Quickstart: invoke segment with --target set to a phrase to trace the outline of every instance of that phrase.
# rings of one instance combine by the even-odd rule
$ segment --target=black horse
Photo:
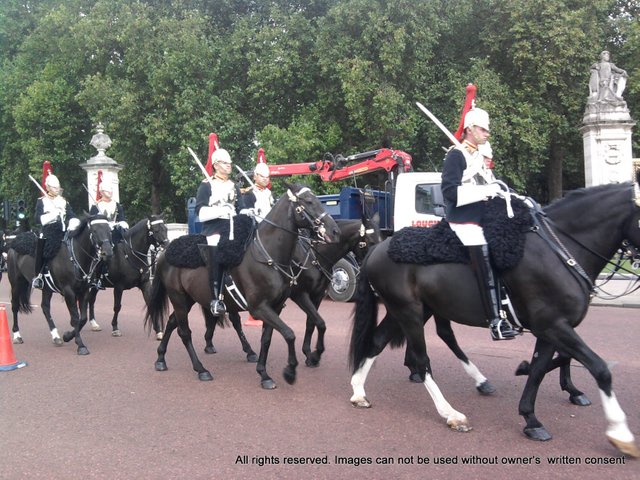
[[[295,335],[292,329],[283,322],[279,315],[289,294],[292,277],[290,267],[293,252],[297,242],[298,230],[302,228],[312,228],[318,237],[328,242],[339,241],[339,230],[334,220],[327,214],[319,200],[308,188],[292,185],[278,201],[256,230],[256,234],[240,264],[230,270],[230,274],[246,300],[249,312],[255,318],[263,321],[260,353],[257,365],[262,387],[266,389],[276,388],[276,384],[267,374],[266,363],[273,330],[280,332],[288,345],[288,360],[283,372],[285,380],[291,384],[295,382],[297,362],[295,350]],[[193,347],[188,321],[188,314],[195,302],[200,304],[207,321],[213,321],[209,307],[211,296],[206,267],[192,269],[172,266],[166,260],[166,256],[162,254],[158,258],[156,274],[152,286],[151,302],[148,306],[145,322],[163,325],[169,299],[174,309],[167,323],[164,336],[158,348],[157,370],[166,370],[165,354],[170,335],[176,327],[200,380],[211,380],[212,376],[200,362]],[[228,311],[238,311],[242,308],[228,300],[227,305]]]
[[[640,246],[640,188],[637,183],[607,185],[574,191],[546,208],[537,228],[527,234],[523,259],[502,276],[519,320],[538,338],[529,368],[527,381],[519,405],[519,412],[526,420],[525,435],[533,440],[549,440],[551,436],[534,413],[537,391],[557,352],[564,358],[574,358],[586,367],[598,384],[607,421],[607,438],[623,453],[639,456],[640,452],[612,389],[611,374],[605,362],[587,346],[574,330],[586,316],[594,280],[625,239],[636,247]],[[350,348],[350,361],[353,368],[351,401],[354,406],[369,407],[364,388],[366,377],[377,356],[389,342],[397,346],[405,337],[425,386],[436,403],[438,411],[452,428],[463,431],[469,428],[466,416],[451,407],[432,378],[429,359],[427,355],[423,329],[424,319],[434,315],[467,325],[486,327],[480,297],[470,265],[459,263],[424,265],[394,263],[389,257],[389,241],[384,241],[368,255],[361,270],[361,288],[355,311],[354,326]],[[372,289],[366,288],[368,281],[384,303],[388,312],[383,322],[377,325],[377,299]]]
[[[80,333],[87,321],[87,310],[90,286],[91,266],[95,265],[97,258],[108,259],[113,253],[110,227],[104,215],[86,216],[78,228],[63,241],[54,257],[48,261],[48,270],[51,277],[46,279],[42,294],[41,306],[55,345],[63,345],[50,312],[50,302],[54,291],[63,295],[71,317],[70,322],[73,330],[65,332],[62,338],[66,343],[75,338],[78,355],[88,355],[89,351],[83,343]],[[19,330],[18,313],[31,313],[32,309],[30,304],[31,282],[35,275],[35,260],[34,256],[36,237],[33,232],[19,234],[13,242],[8,253],[8,274],[11,285],[11,296],[13,319],[13,343],[23,343]]]
[[[302,351],[306,358],[305,365],[312,367],[318,366],[324,349],[324,337],[326,330],[326,325],[318,310],[320,303],[324,299],[332,277],[332,266],[349,252],[353,252],[357,260],[361,261],[370,247],[382,241],[377,215],[372,219],[366,217],[361,220],[335,220],[341,232],[340,239],[337,243],[324,243],[300,237],[293,256],[293,262],[299,272],[291,289],[290,297],[307,315],[305,335],[303,342]],[[240,316],[237,312],[230,312],[229,317],[238,335],[249,362],[255,362],[257,358],[243,332]],[[210,321],[206,323],[205,342],[205,353],[217,353],[212,341],[216,325],[216,321]],[[318,334],[315,351],[311,352],[311,340],[316,327]]]
[[[103,276],[102,282],[103,286],[113,288],[114,305],[113,310],[114,314],[111,322],[112,330],[112,336],[119,338],[122,334],[118,326],[118,315],[121,309],[123,291],[136,287],[140,289],[147,304],[150,296],[152,267],[155,265],[149,261],[149,253],[151,246],[155,247],[155,254],[169,243],[167,227],[163,219],[159,216],[153,215],[139,221],[124,233],[122,240],[116,243],[113,254],[107,265],[107,274]],[[94,306],[98,290],[92,288],[89,299],[89,318],[92,330],[97,331],[101,329],[95,318]],[[156,331],[156,337],[159,341],[162,337],[162,331]]]

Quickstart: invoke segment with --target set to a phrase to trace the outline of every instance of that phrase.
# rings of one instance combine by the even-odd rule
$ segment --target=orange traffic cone
[[[263,322],[260,320],[258,320],[254,319],[249,313],[249,316],[245,323],[243,324],[246,326],[262,326]]]
[[[17,361],[15,356],[8,326],[8,323],[5,304],[1,304],[0,307],[0,371],[8,371],[17,369],[26,366],[26,362],[21,362]]]

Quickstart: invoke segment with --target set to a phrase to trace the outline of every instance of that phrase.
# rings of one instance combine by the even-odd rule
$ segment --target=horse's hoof
[[[311,358],[307,358],[305,361],[305,365],[308,367],[313,368],[315,368],[319,366],[319,361],[316,359]]]
[[[271,379],[266,379],[268,380],[262,380],[261,382],[261,386],[263,389],[272,390],[276,388],[277,388],[277,386],[275,382]]]
[[[494,394],[496,390],[494,386],[487,380],[484,381],[484,382],[477,386],[476,387],[477,391],[482,395],[490,395]]]
[[[204,350],[206,354],[213,354],[217,353],[217,350],[212,345],[211,347],[207,346]]]
[[[461,423],[456,422],[448,423],[448,426],[453,430],[459,432],[465,433],[469,432],[473,430],[473,429],[474,428],[469,425],[465,422]]]
[[[411,373],[409,376],[409,380],[414,383],[423,383],[424,381],[420,376],[420,374],[418,373]]]
[[[63,334],[63,338],[64,342],[68,342],[72,340],[75,336],[74,332],[72,331],[68,331]]]
[[[157,332],[156,335],[156,339],[157,341],[161,341],[163,338],[163,332]]]
[[[252,353],[247,354],[247,362],[250,363],[257,363],[258,359],[258,357],[256,353],[252,352]]]
[[[52,339],[52,343],[56,346],[63,346],[64,342],[63,341],[60,337],[56,337]]]
[[[295,383],[296,379],[296,372],[294,368],[286,367],[283,370],[283,376],[286,382],[291,385]]]
[[[528,361],[522,361],[517,368],[515,374],[515,376],[525,376],[529,375],[530,367],[530,365]]]
[[[212,381],[213,379],[213,377],[210,372],[205,370],[204,372],[199,372],[198,375],[198,379],[201,381]]]
[[[111,334],[114,337],[122,337],[122,333],[119,329],[117,330],[113,330]]]
[[[353,398],[350,400],[353,407],[358,408],[370,408],[373,406],[372,405],[366,397],[361,397],[359,398]]]
[[[87,347],[78,347],[77,352],[77,354],[82,356],[89,355],[90,353]]]
[[[166,371],[168,370],[166,362],[162,361],[159,361],[155,362],[155,370],[158,371]]]
[[[102,331],[102,329],[99,324],[93,324],[92,322],[91,327],[91,331],[97,332]]]
[[[22,338],[23,337],[14,337],[12,341],[13,344],[23,344],[24,342]]]
[[[624,442],[616,439],[608,435],[607,436],[609,442],[621,452],[626,455],[636,458],[640,458],[640,450],[637,445],[633,442]]]
[[[529,439],[537,441],[548,441],[552,439],[551,434],[543,427],[537,427],[535,428],[524,428],[523,432]]]
[[[592,405],[592,402],[583,394],[579,394],[581,395],[571,395],[570,398],[570,402],[575,405],[580,406],[588,406]]]

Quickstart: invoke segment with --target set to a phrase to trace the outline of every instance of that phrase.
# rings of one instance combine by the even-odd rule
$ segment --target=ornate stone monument
[[[631,137],[632,129],[636,122],[632,120],[630,113],[622,96],[628,76],[627,72],[612,63],[608,51],[603,51],[598,62],[592,64],[589,85],[589,95],[581,129],[583,140],[585,163],[585,183],[586,187],[603,184],[624,182],[632,180],[634,172]]]
[[[98,154],[90,158],[87,162],[80,165],[87,173],[88,204],[89,208],[95,204],[97,196],[98,179],[109,179],[113,187],[113,200],[119,203],[119,188],[118,173],[123,167],[114,160],[106,155],[105,151],[111,146],[112,142],[109,136],[104,133],[104,127],[100,122],[96,127],[96,133],[92,138],[90,143],[98,152]]]

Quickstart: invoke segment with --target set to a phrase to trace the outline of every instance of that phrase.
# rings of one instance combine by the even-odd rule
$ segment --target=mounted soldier
[[[501,318],[500,305],[500,296],[495,275],[491,266],[488,246],[480,222],[486,210],[487,200],[496,196],[502,189],[495,178],[485,159],[493,156],[485,145],[490,135],[488,112],[479,108],[471,108],[464,117],[462,143],[450,149],[445,158],[442,175],[442,192],[445,202],[447,221],[460,240],[468,249],[473,270],[480,289],[483,305],[493,340],[513,339],[517,334],[505,318]]]
[[[202,181],[197,189],[195,211],[202,223],[202,234],[207,237],[207,262],[212,299],[210,306],[211,311],[214,316],[220,316],[226,314],[226,306],[222,300],[221,289],[224,276],[224,269],[220,263],[216,261],[216,251],[222,235],[227,235],[231,227],[231,219],[238,213],[245,208],[239,187],[230,178],[232,167],[232,160],[227,150],[218,148],[214,151],[211,157],[214,172],[213,176]]]
[[[243,191],[243,197],[246,209],[253,209],[254,217],[259,223],[267,215],[273,206],[274,200],[272,193],[269,187],[270,181],[270,173],[269,168],[266,163],[257,163],[253,172],[253,178],[254,184],[247,189]]]
[[[41,229],[36,245],[35,271],[36,275],[32,281],[32,288],[42,289],[44,285],[44,277],[48,259],[44,256],[45,242],[49,237],[55,236],[61,239],[62,235],[56,235],[56,232],[68,232],[77,229],[81,222],[75,215],[69,203],[62,195],[62,191],[59,180],[52,172],[49,162],[45,162],[43,169],[43,183],[45,187],[44,195],[36,201],[35,215],[36,221],[40,223]],[[51,237],[50,242],[55,240]]]
[[[102,178],[99,174],[98,197],[98,201],[90,208],[90,215],[95,215],[99,214],[104,215],[109,223],[112,233],[112,240],[114,245],[123,239],[125,232],[130,228],[125,218],[124,207],[113,199],[113,183],[110,178]],[[94,287],[101,290],[105,289],[100,279],[106,272],[107,265],[101,262],[101,264],[97,266],[95,270],[97,278],[92,279],[92,283]]]

